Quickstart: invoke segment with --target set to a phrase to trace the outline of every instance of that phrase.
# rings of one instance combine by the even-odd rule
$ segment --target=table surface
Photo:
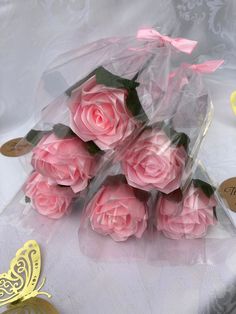
[[[141,261],[118,262],[95,261],[81,252],[78,239],[79,212],[56,224],[40,218],[38,227],[33,230],[29,229],[30,221],[24,221],[26,228],[17,222],[17,211],[21,209],[21,194],[18,202],[12,202],[0,217],[0,249],[1,271],[6,271],[10,261],[16,251],[23,243],[31,238],[38,240],[42,248],[44,268],[43,273],[48,278],[44,289],[53,295],[52,301],[61,313],[80,313],[89,314],[95,312],[99,314],[114,313],[124,314],[133,313],[137,314],[150,313],[160,314],[233,313],[236,307],[236,254],[236,238],[228,242],[218,240],[214,255],[218,258],[201,260],[196,264],[180,260],[173,265],[152,263]],[[188,13],[194,15],[195,7],[188,6],[186,1],[178,1],[178,6],[170,5],[172,1],[148,1],[146,6],[142,1],[137,1],[135,6],[123,1],[111,1],[108,6],[103,0],[99,5],[94,1],[38,1],[21,6],[15,1],[0,1],[0,29],[4,31],[4,36],[0,40],[0,145],[9,139],[25,135],[26,131],[33,126],[39,109],[34,106],[38,83],[43,72],[49,63],[58,55],[92,40],[115,34],[133,33],[139,26],[157,25],[157,15],[161,26],[169,14],[180,19],[184,4]],[[235,139],[236,119],[231,110],[229,102],[230,93],[236,88],[235,64],[232,63],[232,55],[225,48],[226,67],[211,78],[207,78],[207,84],[210,90],[215,110],[214,118],[199,155],[215,184],[236,175],[236,148]],[[18,158],[8,158],[0,155],[0,170],[1,174],[0,193],[0,210],[4,209],[14,197],[24,181],[26,174],[22,161]],[[211,11],[207,0],[204,5],[200,0],[197,13],[205,17],[208,32],[212,30],[208,18]],[[233,1],[229,1],[219,9],[225,17],[234,6]],[[191,30],[188,34],[201,40],[198,33],[194,31],[200,24],[191,20]],[[168,20],[161,29],[174,33],[172,21]],[[184,23],[189,22],[184,14],[178,25],[179,36]],[[224,41],[218,38],[220,43],[228,47],[231,36]],[[217,34],[212,31],[212,40],[217,48]],[[233,31],[233,27],[226,23],[224,29]],[[109,15],[116,12],[114,22]],[[204,42],[200,49],[204,51]],[[161,10],[164,15],[157,14]],[[106,15],[108,20],[104,21]]]

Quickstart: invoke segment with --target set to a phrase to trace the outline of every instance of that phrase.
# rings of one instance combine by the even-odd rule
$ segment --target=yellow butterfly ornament
[[[231,95],[230,99],[231,105],[232,108],[235,115],[236,115],[236,91],[234,91]]]
[[[0,274],[0,306],[8,305],[10,309],[2,313],[21,314],[39,313],[46,314],[59,314],[55,308],[47,301],[36,296],[43,295],[52,298],[49,293],[41,291],[46,279],[44,277],[41,284],[37,287],[41,270],[41,257],[40,248],[36,241],[30,240],[20,249],[17,252],[15,257],[11,262],[9,271],[6,273]]]

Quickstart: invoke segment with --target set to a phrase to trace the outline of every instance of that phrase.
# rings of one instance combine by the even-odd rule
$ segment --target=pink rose
[[[124,89],[111,88],[101,84],[97,84],[94,75],[80,87],[78,92],[76,92],[69,104],[71,115],[70,113],[71,128],[82,140],[86,142],[91,140],[95,142],[98,147],[103,150],[109,149],[115,147],[120,142],[130,135],[137,123],[132,118],[125,105],[127,96],[127,91]]]
[[[89,212],[90,222],[93,230],[104,235],[110,235],[114,241],[125,241],[129,237],[133,235],[140,239],[147,226],[147,207],[144,202],[136,198],[133,189],[124,183],[123,183],[118,185],[102,186],[87,206],[87,211]]]
[[[217,204],[214,195],[207,197],[204,193],[201,188],[197,188],[192,185],[187,191],[183,198],[182,209],[181,213],[179,210],[179,203],[167,195],[161,195],[157,203],[156,212],[157,210],[157,230],[162,231],[165,236],[172,239],[179,239],[184,238],[188,239],[195,238],[199,238],[203,237],[206,233],[207,229],[209,225],[213,225],[217,222],[214,216],[214,208]]]
[[[75,137],[59,139],[53,134],[50,135],[44,136],[37,146],[33,149],[32,164],[35,170],[42,174],[42,175],[52,179],[58,184],[67,186],[71,186],[72,190],[76,193],[86,188],[89,180],[93,176],[92,174],[94,166],[94,157],[86,150],[85,145],[79,138]]]
[[[58,219],[69,212],[69,207],[74,196],[75,196],[73,192],[70,187],[61,187],[56,184],[51,182],[51,180],[47,178],[36,172],[33,172],[28,179],[25,185],[24,189],[26,196],[30,198],[33,207],[41,214],[50,217],[48,218]]]
[[[181,183],[182,176],[187,158],[187,154],[183,146],[178,147],[172,144],[165,132],[161,130],[155,131],[157,130],[146,129],[134,143],[128,147],[122,159],[122,165],[123,171],[129,184],[134,187],[148,191],[155,189],[165,193],[169,193],[179,188]]]

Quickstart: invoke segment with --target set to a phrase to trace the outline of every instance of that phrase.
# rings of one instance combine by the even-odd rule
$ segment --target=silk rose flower
[[[156,210],[157,212],[157,230],[162,231],[165,236],[172,239],[176,239],[187,238],[185,239],[199,238],[203,237],[206,233],[209,225],[214,225],[216,221],[214,214],[214,209],[216,205],[216,201],[214,194],[210,196],[206,195],[200,187],[196,187],[192,184],[183,197],[180,211],[180,203],[172,199],[170,195],[161,195],[157,204]]]
[[[104,235],[110,235],[114,241],[126,241],[130,236],[134,236],[138,238],[141,238],[147,226],[147,206],[135,196],[133,188],[124,183],[120,183],[122,184],[107,186],[102,186],[91,200],[87,207],[87,211],[89,214],[91,226],[94,231]]]
[[[53,180],[58,184],[67,186],[71,186],[72,190],[76,193],[86,188],[89,180],[93,176],[94,166],[94,158],[87,150],[84,143],[78,138],[76,136],[67,138],[58,138],[52,132],[51,134],[44,136],[33,150],[32,161],[32,165],[37,172]]]
[[[178,146],[172,143],[170,139],[163,130],[146,129],[139,137],[136,141],[127,148],[122,159],[122,168],[128,182],[131,186],[148,191],[155,189],[165,193],[169,193],[179,188],[181,183],[181,180],[187,158],[187,154],[185,148],[182,146]]]
[[[105,150],[113,148],[122,141],[129,136],[136,127],[136,123],[126,107],[126,101],[128,93],[126,89],[122,89],[104,86],[106,85],[96,83],[96,77],[94,76],[82,84],[72,97],[69,104],[71,127],[74,132],[85,142],[93,140],[100,149]]]
[[[72,200],[75,195],[70,187],[62,187],[54,183],[49,179],[34,171],[29,177],[25,185],[24,190],[27,197],[30,198],[33,207],[41,214],[50,218],[57,219],[61,218],[65,214],[69,213],[69,209]]]

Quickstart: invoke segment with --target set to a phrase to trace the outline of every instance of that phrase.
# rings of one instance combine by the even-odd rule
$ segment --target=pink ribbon
[[[137,34],[137,38],[140,39],[147,39],[154,40],[159,39],[163,41],[164,42],[170,43],[171,45],[180,51],[185,52],[183,53],[191,54],[193,50],[197,44],[197,41],[190,40],[182,38],[173,38],[163,35],[162,35],[157,31],[154,29],[148,28],[150,29],[142,29],[138,30]]]
[[[201,64],[184,64],[185,67],[202,74],[207,73],[212,73],[216,71],[224,62],[224,60],[209,60]],[[169,79],[171,79],[174,77],[175,77],[177,71],[174,71],[169,74]]]
[[[189,68],[197,72],[202,73],[212,73],[216,71],[224,62],[224,60],[210,60],[200,64],[193,64],[189,66]]]

